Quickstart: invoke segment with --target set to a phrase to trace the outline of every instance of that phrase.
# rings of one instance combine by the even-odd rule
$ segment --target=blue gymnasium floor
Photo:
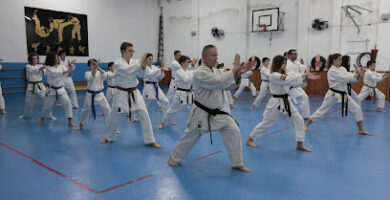
[[[269,131],[269,135],[256,142],[260,147],[254,150],[243,144],[250,132],[261,119],[264,105],[254,111],[249,111],[250,99],[249,93],[243,93],[236,102],[237,108],[231,111],[239,122],[242,135],[244,162],[253,171],[249,173],[232,171],[228,157],[219,134],[214,132],[214,145],[210,145],[209,135],[204,135],[179,167],[171,168],[166,164],[169,154],[185,127],[187,112],[183,111],[176,116],[177,126],[160,130],[156,128],[162,117],[155,103],[148,106],[157,141],[164,147],[160,150],[143,146],[140,124],[131,124],[124,118],[117,143],[101,145],[98,141],[104,137],[105,124],[101,116],[94,123],[90,114],[90,122],[81,133],[67,126],[63,109],[53,109],[53,114],[57,117],[57,121],[49,121],[43,126],[34,125],[41,113],[39,106],[35,108],[35,114],[31,120],[21,120],[16,117],[23,112],[24,94],[14,94],[5,96],[8,114],[0,117],[0,200],[38,199],[36,200],[104,199],[242,199],[390,199],[390,137],[387,124],[390,120],[389,113],[377,113],[371,101],[363,102],[366,129],[374,133],[374,137],[358,136],[356,126],[352,116],[341,119],[338,103],[326,118],[312,125],[306,135],[306,145],[314,151],[310,153],[296,151],[293,130],[286,120],[282,120]],[[322,98],[310,98],[312,112],[321,105]],[[79,110],[75,110],[74,122],[78,123]],[[78,92],[79,102],[82,103],[84,93]]]

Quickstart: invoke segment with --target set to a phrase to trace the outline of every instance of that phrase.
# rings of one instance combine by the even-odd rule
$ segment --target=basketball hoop
[[[266,32],[267,30],[267,25],[263,24],[257,24],[258,30],[260,32]]]

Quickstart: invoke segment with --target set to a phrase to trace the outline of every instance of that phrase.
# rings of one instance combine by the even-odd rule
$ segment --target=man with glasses
[[[301,113],[302,117],[306,120],[310,117],[310,109],[309,98],[305,91],[300,87],[291,87],[290,89],[290,93],[292,100],[295,104],[299,106]],[[288,52],[288,57],[286,69],[287,74],[294,74],[292,73],[298,74],[302,74],[306,71],[306,66],[297,61],[297,55],[298,55],[295,49],[290,49]]]

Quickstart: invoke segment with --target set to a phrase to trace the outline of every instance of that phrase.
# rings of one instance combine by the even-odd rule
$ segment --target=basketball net
[[[259,33],[260,32],[266,32],[267,30],[267,25],[263,24],[257,24],[258,28]],[[262,28],[262,31],[261,30]]]

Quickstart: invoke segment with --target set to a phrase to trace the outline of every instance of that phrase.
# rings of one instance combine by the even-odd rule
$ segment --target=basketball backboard
[[[279,8],[269,8],[267,9],[263,9],[253,10],[252,13],[252,32],[259,32],[278,31],[279,29]]]

